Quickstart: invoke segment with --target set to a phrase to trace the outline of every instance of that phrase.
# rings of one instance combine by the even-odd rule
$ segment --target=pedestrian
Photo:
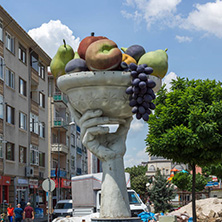
[[[13,222],[14,214],[14,209],[11,205],[10,203],[9,206],[7,209],[7,214],[9,222]]]
[[[24,198],[22,198],[20,202],[21,207],[24,211],[26,204]]]
[[[28,201],[27,205],[24,210],[23,214],[23,218],[25,221],[26,222],[32,222],[34,219],[34,211],[32,207],[31,208],[31,203],[29,202]]]
[[[23,209],[21,208],[21,204],[19,204],[18,203],[17,208],[14,209],[15,222],[21,222],[23,217]]]
[[[5,222],[5,219],[6,215],[7,214],[3,213],[1,215],[1,222]]]

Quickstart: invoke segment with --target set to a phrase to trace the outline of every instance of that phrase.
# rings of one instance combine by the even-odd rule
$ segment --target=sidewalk
[[[34,222],[47,222],[48,220],[48,216],[46,215],[45,214],[43,218],[36,218],[35,217]]]

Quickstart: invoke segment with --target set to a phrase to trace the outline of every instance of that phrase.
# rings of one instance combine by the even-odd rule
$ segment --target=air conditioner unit
[[[28,165],[25,169],[25,173],[26,177],[34,177],[34,168],[29,166]]]

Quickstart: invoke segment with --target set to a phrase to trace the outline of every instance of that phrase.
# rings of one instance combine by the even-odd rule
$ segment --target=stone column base
[[[132,217],[130,218],[91,218],[91,221],[94,222],[139,222],[142,220],[138,217]]]

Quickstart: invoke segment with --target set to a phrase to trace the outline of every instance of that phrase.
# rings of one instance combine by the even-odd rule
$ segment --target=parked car
[[[72,200],[59,200],[56,205],[52,214],[52,218],[54,219],[58,217],[65,217],[69,216],[72,217],[73,215],[73,211]]]

